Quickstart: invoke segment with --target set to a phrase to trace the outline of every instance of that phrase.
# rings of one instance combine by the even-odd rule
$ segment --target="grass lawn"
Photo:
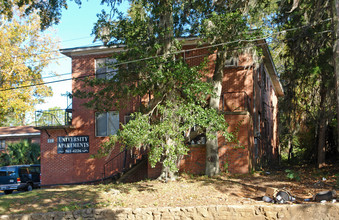
[[[15,194],[0,196],[0,214],[14,214],[39,212],[66,211],[89,208],[100,208],[127,207],[131,208],[154,207],[179,207],[205,205],[250,204],[264,203],[260,200],[265,194],[266,187],[286,188],[296,197],[298,203],[303,203],[304,198],[309,198],[319,191],[336,189],[338,186],[337,180],[339,171],[335,166],[325,168],[321,170],[312,168],[300,168],[292,170],[294,175],[291,176],[291,171],[287,172],[285,170],[279,171],[264,172],[245,175],[230,175],[224,174],[213,178],[209,178],[204,176],[194,176],[185,174],[180,176],[177,181],[165,183],[158,181],[143,181],[135,183],[119,184],[108,184],[68,186],[60,186]]]

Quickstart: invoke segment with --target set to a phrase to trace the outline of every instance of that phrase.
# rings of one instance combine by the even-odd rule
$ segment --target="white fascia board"
[[[61,53],[69,57],[80,56],[89,55],[104,54],[108,54],[121,51],[124,50],[125,46],[123,45],[119,45],[115,46],[111,46],[111,47],[106,46],[102,46],[84,47],[70,48],[64,49],[60,49],[60,53]]]
[[[80,56],[87,55],[106,54],[122,51],[125,49],[125,45],[119,44],[121,45],[106,46],[102,45],[100,46],[80,47],[61,49],[60,48],[60,53],[61,53],[69,57]],[[189,37],[187,38],[183,37],[181,38],[177,38],[177,40],[185,42],[184,43],[184,45],[196,45],[199,40],[199,38],[195,37]]]
[[[24,133],[22,134],[0,134],[0,137],[16,137],[31,136],[40,136],[40,133]]]

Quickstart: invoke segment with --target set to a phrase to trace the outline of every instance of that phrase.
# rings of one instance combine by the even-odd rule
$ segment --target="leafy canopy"
[[[23,14],[28,17],[32,14],[35,14],[39,16],[41,21],[39,25],[42,30],[46,29],[54,23],[57,24],[59,23],[61,16],[61,12],[63,8],[67,9],[68,5],[67,4],[67,0],[2,0],[0,3],[0,16],[4,16],[7,19],[12,19],[16,12],[16,8],[24,9]],[[79,5],[81,5],[81,0],[73,0]]]
[[[43,82],[42,75],[44,68],[46,68],[56,53],[57,45],[48,33],[41,33],[39,28],[40,24],[40,19],[36,14],[32,14],[27,17],[23,17],[23,9],[19,9],[14,12],[12,20],[8,20],[3,16],[0,15],[0,39],[1,37],[0,46],[0,121],[4,122],[4,118],[9,115],[22,121],[23,125],[25,122],[25,116],[27,112],[33,111],[35,105],[42,103],[44,98],[52,95],[51,89],[45,85],[34,87],[30,85]],[[17,87],[17,89],[12,89]]]
[[[105,12],[99,15],[99,20],[94,29],[94,34],[109,44],[123,44],[125,50],[112,55],[119,63],[111,68],[119,67],[118,72],[109,79],[99,79],[90,77],[83,81],[88,86],[93,87],[93,92],[76,91],[75,96],[88,99],[87,106],[98,110],[105,111],[116,108],[120,109],[125,108],[132,101],[141,100],[139,107],[136,112],[132,115],[133,119],[120,130],[116,136],[111,137],[109,142],[104,144],[101,154],[106,154],[117,142],[130,148],[137,147],[148,147],[149,160],[154,167],[158,161],[173,171],[177,169],[176,165],[181,156],[186,154],[188,150],[187,144],[191,138],[190,131],[195,126],[199,127],[202,134],[209,127],[207,136],[211,137],[216,131],[220,131],[226,138],[230,138],[224,116],[219,114],[218,111],[208,107],[207,98],[214,96],[213,85],[207,79],[207,73],[204,62],[197,66],[190,66],[181,51],[185,41],[180,41],[175,38],[176,31],[180,31],[174,22],[180,14],[186,13],[178,2],[168,1],[133,1],[129,15],[120,15],[117,20],[111,21]]]

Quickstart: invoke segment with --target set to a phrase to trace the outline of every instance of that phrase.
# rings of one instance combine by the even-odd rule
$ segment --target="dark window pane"
[[[96,77],[99,78],[105,78],[106,76],[105,77],[106,73],[105,75],[106,71],[106,67],[105,60],[107,59],[96,59]]]

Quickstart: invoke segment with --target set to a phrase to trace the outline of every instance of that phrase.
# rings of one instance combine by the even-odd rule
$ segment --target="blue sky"
[[[81,8],[72,1],[69,1],[69,7],[67,10],[63,10],[61,20],[59,24],[52,27],[56,30],[55,38],[60,40],[60,48],[67,48],[96,45],[101,45],[100,42],[93,43],[94,36],[91,35],[92,29],[97,19],[97,14],[103,9],[108,7],[104,5],[101,5],[99,0],[83,1]],[[64,110],[67,106],[67,100],[65,96],[61,96],[61,94],[65,94],[67,91],[71,92],[71,79],[63,82],[48,84],[52,87],[54,95],[50,98],[46,98],[46,103],[37,106],[36,110],[46,110],[52,107],[58,107]],[[45,77],[49,77],[45,79],[45,82],[55,81],[65,79],[70,79],[71,77],[71,59],[65,56],[60,54],[60,58],[53,62],[46,71]],[[55,72],[61,76],[55,77],[50,77],[50,72]],[[124,6],[119,7],[126,10],[127,6],[126,2]]]

